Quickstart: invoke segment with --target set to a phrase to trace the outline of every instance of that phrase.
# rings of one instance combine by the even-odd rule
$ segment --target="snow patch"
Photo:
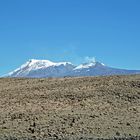
[[[87,68],[95,66],[96,64],[94,61],[93,63],[89,63],[88,65],[88,63],[84,64],[82,64],[76,67],[74,70],[83,69],[87,69]]]

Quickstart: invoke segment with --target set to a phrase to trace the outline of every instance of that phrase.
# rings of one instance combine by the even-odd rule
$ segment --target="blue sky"
[[[102,62],[107,65],[120,68],[133,69],[140,69],[140,7],[140,0],[0,0],[0,75],[4,74],[18,67],[29,59],[48,59],[54,61],[70,61],[76,64],[81,63],[87,56],[92,57],[96,57],[97,60]]]

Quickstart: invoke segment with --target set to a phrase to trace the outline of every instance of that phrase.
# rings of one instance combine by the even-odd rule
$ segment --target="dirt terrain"
[[[123,137],[127,138],[131,137],[140,136],[140,75],[134,75],[132,76],[119,76],[97,77],[71,78],[63,78],[33,79],[15,79],[1,78],[0,81],[0,139],[52,139],[50,140],[57,139],[87,139],[106,138],[110,139],[115,137],[118,138]]]

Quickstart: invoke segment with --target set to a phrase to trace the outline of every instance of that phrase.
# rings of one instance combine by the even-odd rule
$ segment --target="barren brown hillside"
[[[140,135],[140,75],[135,75],[131,76],[121,76],[99,77],[72,78],[46,79],[0,79],[0,139],[14,138],[21,139],[19,138],[42,139],[83,139],[125,137],[131,137]]]

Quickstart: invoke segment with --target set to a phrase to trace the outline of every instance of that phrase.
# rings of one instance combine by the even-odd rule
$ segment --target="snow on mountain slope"
[[[40,60],[32,59],[28,61],[19,68],[5,76],[8,77],[21,77],[38,78],[55,77],[76,76],[89,76],[108,75],[117,75],[136,74],[140,74],[140,70],[130,70],[120,69],[109,67],[105,65],[102,63],[95,61],[90,61],[89,63],[85,63],[78,66],[76,66],[69,62],[57,62],[59,63],[52,62],[48,60]]]
[[[103,66],[106,66],[102,63],[101,63],[93,61],[94,62],[86,63],[82,64],[76,67],[74,70],[86,69],[97,66],[99,64]]]
[[[48,60],[40,60],[32,59],[28,61],[20,67],[12,72],[11,72],[6,76],[12,77],[10,76],[15,77],[22,77],[27,76],[28,78],[28,74],[32,73],[33,71],[37,71],[46,69],[52,67],[61,67],[61,66],[65,67],[70,65],[74,67],[74,65],[73,65],[69,62],[57,62],[59,63],[52,62]]]
[[[29,71],[42,68],[44,67],[48,67],[56,64],[52,62],[47,60],[40,60],[32,59],[28,61],[19,68],[15,70],[14,71],[9,73],[9,75],[11,75],[15,73],[16,72],[21,72],[21,70],[23,70],[25,68],[29,68],[27,70]]]
[[[84,63],[86,64],[82,64],[76,67],[74,70],[83,69],[88,68],[96,65],[94,64],[96,63]]]

